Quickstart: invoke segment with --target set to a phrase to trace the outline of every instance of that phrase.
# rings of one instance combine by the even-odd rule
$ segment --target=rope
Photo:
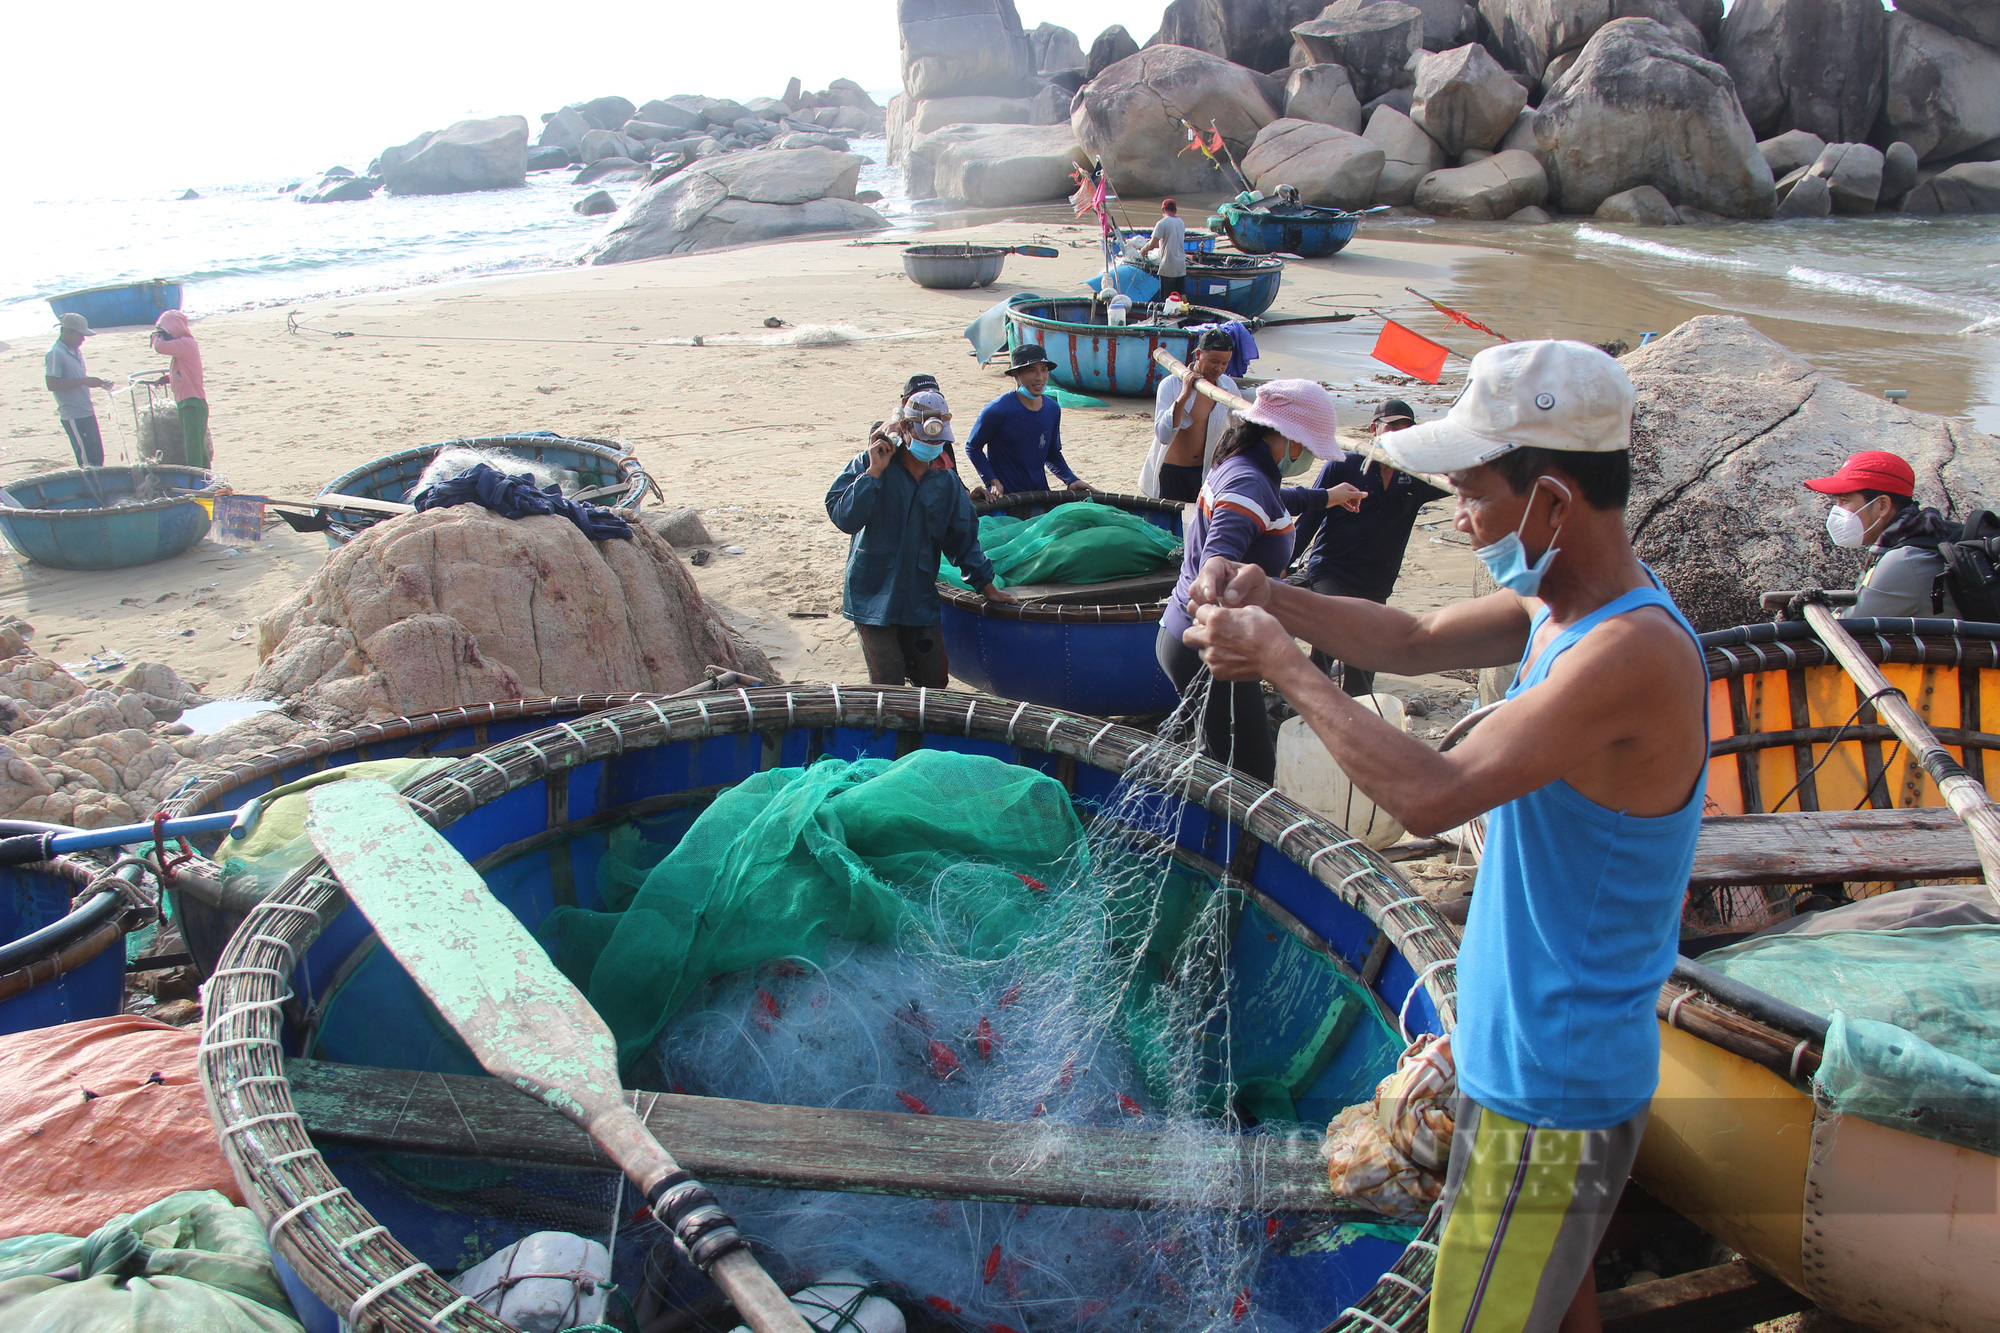
[[[957,327],[843,335],[838,342],[818,343],[779,339],[763,340],[753,336],[729,335],[642,340],[624,340],[486,335],[409,334],[372,331],[331,330],[303,324],[295,310],[287,315],[287,332],[295,335],[311,333],[334,338],[367,337],[373,339],[407,340],[430,342],[457,341],[496,342],[541,345],[577,345],[606,347],[703,348],[739,346],[755,350],[810,350],[856,343],[962,333]]]
[[[1893,694],[1908,698],[1902,690],[1894,686],[1888,686],[1864,697],[1850,716],[1836,731],[1834,735],[1826,744],[1825,752],[1769,809],[1767,813],[1777,814],[1786,800],[1791,799],[1819,770],[1831,757],[1847,730],[1854,725],[1860,714],[1878,699]],[[1876,782],[1880,781],[1882,774],[1886,774],[1896,754],[1893,750],[1891,757],[1877,776]],[[1861,800],[1865,802],[1870,794],[1865,791]],[[1869,792],[1876,785],[1871,782]]]

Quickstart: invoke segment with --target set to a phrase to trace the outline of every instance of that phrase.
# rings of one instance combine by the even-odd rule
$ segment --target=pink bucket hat
[[[1322,385],[1307,379],[1293,378],[1272,380],[1259,387],[1252,408],[1238,413],[1240,419],[1276,430],[1287,439],[1301,443],[1316,457],[1324,461],[1338,461],[1346,456],[1337,439],[1337,414],[1334,399]]]

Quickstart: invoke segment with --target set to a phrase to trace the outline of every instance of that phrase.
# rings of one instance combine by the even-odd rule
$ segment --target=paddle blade
[[[523,924],[490,894],[482,878],[445,839],[421,820],[389,785],[376,779],[350,779],[314,789],[308,799],[307,834],[382,942],[487,1070],[520,1086],[581,1123],[605,1104],[623,1105],[613,1037],[583,995],[562,975]]]
[[[1043,245],[1024,245],[1014,247],[1014,252],[1024,256],[1042,258],[1059,258],[1059,251],[1054,247]]]

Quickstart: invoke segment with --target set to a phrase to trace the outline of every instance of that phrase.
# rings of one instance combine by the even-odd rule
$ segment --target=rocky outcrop
[[[682,134],[704,129],[707,121],[697,108],[684,102],[666,99],[647,102],[635,111],[632,121],[662,126]]]
[[[1961,163],[1938,173],[1912,189],[1902,203],[1900,210],[1907,214],[2000,213],[2000,161]]]
[[[1326,0],[1171,0],[1162,17],[1158,42],[1203,50],[1259,72],[1284,71],[1292,51],[1291,28],[1318,16]]]
[[[574,153],[580,150],[583,135],[594,127],[573,108],[565,107],[545,117],[545,122],[537,142],[538,146],[560,146]]]
[[[1437,52],[1445,51],[1478,39],[1480,34],[1480,18],[1477,8],[1463,0],[1405,0],[1423,13],[1425,22],[1423,45],[1425,50]]]
[[[607,158],[622,158],[634,161],[642,160],[648,153],[641,142],[616,131],[593,129],[584,134],[579,153],[585,165],[593,165]]]
[[[1655,187],[1644,185],[1608,197],[1593,214],[1597,219],[1642,226],[1660,226],[1681,225],[1681,219],[1674,205]]]
[[[572,155],[570,150],[560,145],[540,145],[531,147],[528,151],[526,169],[530,172],[561,169],[571,164]]]
[[[634,103],[621,96],[612,95],[594,99],[577,105],[573,108],[582,119],[593,128],[615,130],[628,120],[632,119],[637,109]]]
[[[1899,0],[1896,6],[1897,11],[1938,27],[1954,35],[1978,42],[1992,49],[2000,50],[2000,7],[1987,0]]]
[[[1379,105],[1369,119],[1363,136],[1384,150],[1385,160],[1373,203],[1400,206],[1413,205],[1418,186],[1427,176],[1446,167],[1449,160],[1444,151],[1423,129],[1393,107]]]
[[[351,202],[371,198],[382,182],[372,177],[348,175],[337,176],[330,172],[315,181],[302,187],[294,195],[299,203]]]
[[[1542,167],[1533,155],[1519,150],[1508,150],[1464,166],[1432,172],[1421,180],[1413,195],[1416,208],[1430,216],[1490,220],[1507,218],[1522,208],[1543,204],[1548,195],[1548,183]]]
[[[1034,92],[1036,61],[1013,0],[898,0],[904,92],[912,99],[980,94],[1023,97]]]
[[[1885,158],[1881,151],[1865,143],[1835,143],[1827,146],[1814,164],[1813,172],[1828,181],[1832,211],[1844,215],[1866,215],[1875,211],[1882,189]]]
[[[575,185],[585,185],[603,182],[619,182],[637,180],[647,175],[648,168],[637,160],[621,157],[611,157],[601,159],[578,172],[570,182]],[[681,155],[674,154],[669,165],[681,163]]]
[[[1610,195],[1644,184],[1654,185],[1675,203],[1738,218],[1770,217],[1775,201],[1771,171],[1742,112],[1726,69],[1688,52],[1658,23],[1644,19],[1617,19],[1596,31],[1578,60],[1539,106],[1532,128],[1549,164],[1550,194],[1564,213],[1592,213]]]
[[[617,208],[616,202],[608,191],[598,190],[573,203],[573,211],[583,216],[599,216],[614,213]]]
[[[1124,26],[1114,24],[1098,35],[1087,54],[1086,65],[1086,81],[1094,79],[1108,67],[1138,53],[1140,46]]]
[[[1882,117],[1891,138],[1909,143],[1923,162],[1952,158],[1984,147],[2000,138],[2000,52],[1897,11],[1888,17],[1885,94]]]
[[[517,115],[459,122],[404,149],[414,149],[391,160],[390,150],[382,158],[383,181],[389,193],[400,195],[444,194],[513,187],[526,184],[528,124],[524,117]]]
[[[1373,199],[1385,158],[1382,148],[1362,136],[1319,122],[1297,119],[1278,119],[1263,128],[1240,163],[1252,186],[1270,195],[1283,183],[1296,186],[1304,203],[1350,209],[1365,207]]]
[[[1479,11],[1490,34],[1487,43],[1506,68],[1520,71],[1545,87],[1552,86],[1597,31],[1615,19],[1633,17],[1651,18],[1665,26],[1679,43],[1696,55],[1705,55],[1722,19],[1721,0],[1479,0]]]
[[[1354,92],[1346,69],[1341,65],[1313,64],[1293,69],[1286,82],[1283,112],[1286,118],[1313,121],[1356,133],[1361,130],[1363,123],[1360,101]]]
[[[1045,22],[1027,34],[1037,73],[1048,73],[1084,66],[1086,58],[1077,34],[1065,27]]]
[[[585,252],[584,261],[594,264],[613,263],[809,234],[884,228],[886,220],[852,198],[864,157],[820,148],[765,150],[709,158],[642,189],[627,204],[616,223]]]
[[[1917,499],[1958,518],[2000,496],[2000,442],[1951,420],[1911,411],[1833,379],[1735,317],[1705,316],[1690,321],[1621,360],[1637,391],[1628,526],[1638,555],[1656,572],[1699,631],[1768,619],[1757,598],[1770,589],[1851,586],[1859,571],[1858,553],[1838,550],[1825,537],[1826,497],[1803,488],[1804,479],[1830,474],[1853,451],[1886,449],[1910,461],[1917,472]]]
[[[1737,0],[1724,22],[1715,59],[1730,71],[1747,119],[1758,136],[1767,138],[1796,128],[1808,131],[1829,142],[1864,140],[1872,129],[1881,106],[1885,13],[1880,0]]]
[[[253,693],[311,701],[320,710],[376,719],[476,702],[538,695],[636,690],[671,692],[695,684],[710,664],[774,678],[762,654],[727,632],[670,546],[641,525],[630,540],[593,542],[560,516],[505,519],[474,504],[416,514],[375,526],[333,554],[299,593],[259,622],[259,665],[249,685]]]
[[[1072,170],[1087,163],[1069,125],[1025,126],[959,124],[947,127],[918,140],[907,157],[909,187],[913,196],[958,199],[977,207],[1005,207],[1064,199],[1075,190]]]
[[[1207,53],[1181,46],[1151,46],[1107,69],[1082,89],[1070,120],[1077,139],[1092,158],[1102,160],[1122,193],[1132,196],[1227,192],[1230,183],[1203,156],[1181,152],[1188,145],[1183,119],[1204,128],[1213,121],[1239,160],[1261,129],[1277,117],[1254,72]]]
[[[1833,213],[1833,201],[1830,181],[1809,167],[1793,172],[1779,183],[1779,198],[1774,216],[1779,220],[1790,220],[1827,217]]]
[[[1451,155],[1457,156],[1469,149],[1494,149],[1512,127],[1526,103],[1526,91],[1482,46],[1471,44],[1423,57],[1419,61],[1410,117]]]
[[[1423,12],[1398,0],[1338,0],[1324,9],[1317,18],[1291,28],[1299,49],[1314,63],[1339,63],[1348,69],[1357,94],[1364,102],[1415,82],[1409,61],[1423,48],[1425,26]]]
[[[1760,142],[1758,147],[1775,177],[1780,179],[1800,168],[1809,166],[1816,162],[1826,146],[1825,141],[1809,131],[1794,129]]]
[[[1883,179],[1877,207],[1888,209],[1898,208],[1919,180],[1919,163],[1914,149],[1905,142],[1897,141],[1884,150]]]

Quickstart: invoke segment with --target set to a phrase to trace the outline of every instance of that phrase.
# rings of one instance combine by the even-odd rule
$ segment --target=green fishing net
[[[995,568],[995,582],[1002,588],[1030,584],[1090,584],[1150,573],[1180,561],[1183,545],[1173,534],[1135,514],[1107,504],[1088,500],[1057,505],[1048,513],[1027,520],[1009,515],[988,515],[979,520],[980,545]],[[941,578],[959,588],[969,588],[961,573],[946,560],[940,566]]]
[[[1702,963],[1812,1012],[1833,1015],[1815,1090],[1838,1109],[1884,1124],[1993,1153],[2000,1152],[2000,925],[1962,925],[1945,927],[1784,933],[1758,937],[1703,955]]]
[[[244,839],[224,839],[223,879],[232,886],[247,881],[272,891],[293,871],[318,855],[305,831],[310,789],[347,778],[374,778],[404,791],[425,776],[452,766],[456,759],[404,759],[359,762],[314,773],[266,793],[262,811]]]

